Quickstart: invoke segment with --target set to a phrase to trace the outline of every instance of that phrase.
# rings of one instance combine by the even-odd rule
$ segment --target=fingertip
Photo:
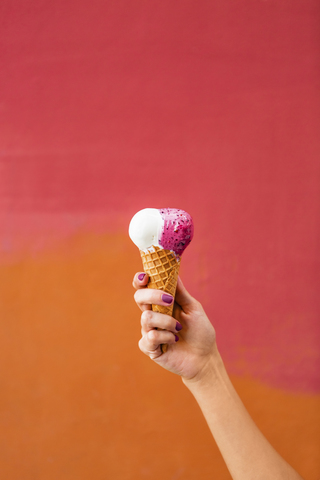
[[[144,272],[139,272],[134,276],[133,283],[134,288],[140,288],[147,285],[149,279],[148,275]]]
[[[176,325],[175,328],[177,332],[181,331],[183,328],[183,326],[179,323],[181,322],[176,321]]]
[[[144,282],[143,281],[146,275],[145,273],[142,273],[138,274],[138,279],[140,282]]]
[[[174,297],[172,295],[165,293],[161,295],[161,299],[163,303],[164,302],[166,306],[172,304],[174,300]]]

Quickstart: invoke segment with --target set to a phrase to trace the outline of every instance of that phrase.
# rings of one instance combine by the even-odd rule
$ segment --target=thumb
[[[184,286],[180,277],[178,277],[177,287],[176,292],[175,299],[178,304],[179,305],[184,309],[189,307],[190,308],[195,301],[195,300],[188,292]]]

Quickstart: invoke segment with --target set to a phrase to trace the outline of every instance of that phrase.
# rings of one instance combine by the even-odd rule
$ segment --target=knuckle
[[[138,292],[140,291],[137,290],[134,294],[134,299],[136,303],[139,303],[138,296],[139,298],[139,293]]]
[[[148,340],[152,342],[152,343],[156,343],[157,339],[157,331],[155,330],[150,330],[152,331],[148,332],[147,337],[148,335]]]
[[[139,345],[140,350],[142,350],[142,338],[140,338],[138,342],[138,347]]]
[[[153,314],[152,310],[146,310],[142,312],[141,319],[142,323],[146,324],[150,323],[150,322],[152,318]]]
[[[202,312],[203,310],[201,303],[197,300],[194,300],[194,307],[197,312]]]

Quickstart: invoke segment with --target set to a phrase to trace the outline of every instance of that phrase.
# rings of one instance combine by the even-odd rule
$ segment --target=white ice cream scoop
[[[159,240],[164,222],[161,215],[159,210],[154,208],[146,208],[141,210],[134,215],[130,223],[129,228],[129,235],[134,244],[141,250],[145,250],[153,246],[159,246]]]

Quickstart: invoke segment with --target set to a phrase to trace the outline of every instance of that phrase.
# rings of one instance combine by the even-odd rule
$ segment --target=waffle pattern
[[[148,288],[159,289],[171,294],[174,298],[175,294],[180,264],[180,258],[178,261],[174,254],[169,250],[162,249],[155,246],[153,252],[149,252],[140,251],[142,259],[144,270],[148,275],[150,279],[149,278]],[[173,309],[173,304],[167,307],[156,305],[152,305],[152,310],[158,312],[163,313],[168,315],[172,315]]]

